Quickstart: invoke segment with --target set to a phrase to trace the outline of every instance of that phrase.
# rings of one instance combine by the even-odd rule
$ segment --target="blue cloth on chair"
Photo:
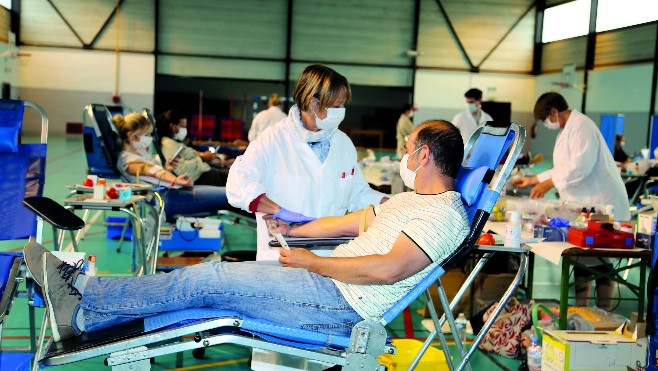
[[[25,197],[36,196],[41,196],[45,177],[46,144],[21,144],[16,153],[2,153],[2,161],[0,161],[0,173],[4,179],[0,184],[0,232],[0,240],[24,239],[36,232],[36,218],[33,212],[23,206],[22,201]]]
[[[18,140],[23,118],[24,106],[24,102],[16,100],[8,100],[2,99],[0,102],[0,152],[18,152]]]

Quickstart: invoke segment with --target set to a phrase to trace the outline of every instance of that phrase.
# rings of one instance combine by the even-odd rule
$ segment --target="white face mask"
[[[472,113],[476,113],[478,108],[476,103],[469,103],[468,106],[468,110]]]
[[[316,126],[320,129],[324,130],[337,129],[340,124],[344,118],[346,109],[344,108],[327,108],[327,117],[321,120],[314,111],[315,118],[316,122]]]
[[[559,121],[555,122],[550,121],[550,116],[544,120],[544,125],[550,130],[556,130],[560,129],[560,125]]]
[[[173,138],[174,139],[181,142],[186,138],[188,132],[186,127],[179,127],[178,130],[179,130],[178,133],[174,133]]]
[[[621,141],[620,144],[621,146],[625,146],[625,141]]]
[[[138,141],[133,141],[132,145],[139,150],[141,150],[145,152],[147,152],[150,150],[150,146],[153,140],[153,136],[147,135],[149,136],[143,135],[138,137],[141,139]]]
[[[414,112],[412,111],[411,111],[408,116],[410,118],[412,118],[414,116]]]
[[[407,166],[408,159],[410,155],[412,155],[423,147],[419,147],[410,154],[405,154],[402,158],[400,164],[400,175],[406,187],[410,188],[410,189],[414,190],[415,183],[416,173],[420,168],[422,166],[418,166],[414,171],[410,170]]]

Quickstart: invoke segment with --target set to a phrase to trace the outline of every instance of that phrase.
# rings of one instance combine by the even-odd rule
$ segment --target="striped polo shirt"
[[[435,267],[459,247],[469,231],[468,219],[458,192],[447,191],[436,195],[426,195],[409,192],[398,194],[385,203],[376,206],[374,210],[376,218],[367,231],[350,242],[340,246],[332,253],[332,257],[350,257],[387,254],[391,249],[401,232],[407,235],[433,262],[421,271],[405,279],[390,285],[373,285],[351,284],[333,280],[340,291],[356,312],[363,318],[379,317],[420,281]]]

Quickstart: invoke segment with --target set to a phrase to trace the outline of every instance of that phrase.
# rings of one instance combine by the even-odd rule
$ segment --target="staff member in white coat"
[[[561,199],[567,201],[572,201],[587,205],[613,205],[615,220],[630,220],[630,207],[626,190],[613,157],[595,123],[585,115],[568,107],[566,100],[557,92],[549,92],[540,96],[535,105],[534,114],[536,119],[544,121],[545,126],[553,130],[559,130],[553,153],[553,168],[534,176],[515,179],[512,184],[517,187],[533,186],[530,196],[534,198],[543,196],[553,187],[557,188]],[[597,293],[600,298],[611,298],[614,287],[612,281],[605,279],[597,280]],[[580,297],[576,305],[587,305],[582,297],[589,296],[590,283],[576,288],[576,295]],[[610,307],[611,300],[601,299],[597,305],[605,309]],[[600,269],[608,269],[603,265]],[[590,273],[582,272],[586,276]]]
[[[268,247],[269,238],[266,224],[262,218],[263,214],[273,214],[274,218],[294,223],[301,223],[325,216],[336,216],[387,200],[386,195],[370,188],[357,163],[356,149],[351,141],[338,127],[345,115],[344,105],[351,99],[351,91],[347,79],[328,67],[316,64],[308,66],[300,75],[293,91],[294,106],[292,106],[286,119],[276,124],[256,138],[249,146],[244,154],[236,159],[230,170],[227,183],[227,194],[230,205],[256,213],[258,249],[257,260],[278,260],[278,249]]]
[[[470,137],[476,130],[478,127],[482,126],[489,121],[493,121],[492,117],[481,109],[482,96],[482,91],[476,88],[472,88],[465,93],[466,103],[468,104],[468,108],[454,116],[452,123],[460,130],[464,144],[465,145]]]
[[[252,121],[250,129],[248,133],[248,140],[251,142],[266,129],[271,126],[286,118],[286,114],[281,110],[282,103],[277,93],[274,93],[270,95],[268,102],[268,109],[262,111],[256,114]]]

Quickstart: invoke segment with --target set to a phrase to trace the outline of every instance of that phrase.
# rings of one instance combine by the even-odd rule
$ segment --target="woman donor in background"
[[[259,135],[254,142],[250,143],[244,155],[238,157],[230,169],[227,185],[228,200],[233,206],[256,213],[257,225],[257,260],[278,260],[279,254],[278,249],[268,247],[269,237],[266,224],[262,217],[266,214],[273,214],[275,218],[290,223],[303,223],[325,216],[342,216],[348,211],[353,211],[387,200],[386,195],[370,188],[358,165],[356,149],[351,141],[338,127],[345,115],[345,104],[351,99],[351,90],[346,78],[330,68],[315,63],[305,68],[299,77],[293,91],[294,103],[286,118]]]
[[[162,114],[158,119],[156,124],[161,143],[162,153],[169,162],[182,145],[183,148],[173,172],[177,174],[187,173],[193,180],[195,185],[225,186],[228,173],[219,169],[228,166],[234,160],[223,160],[210,151],[200,152],[193,149],[184,144],[188,131],[188,126],[186,117],[175,110],[169,110]]]
[[[125,116],[115,114],[113,121],[120,134],[123,145],[123,150],[119,155],[117,167],[131,182],[136,182],[138,175],[147,176],[157,179],[157,184],[168,187],[160,193],[165,203],[165,212],[167,220],[172,221],[177,214],[186,214],[205,211],[214,211],[226,207],[228,203],[224,187],[198,185],[194,186],[194,179],[185,173],[177,174],[172,173],[178,159],[169,160],[163,167],[159,158],[151,153],[152,135],[153,127],[149,120],[137,113],[131,113]]]

